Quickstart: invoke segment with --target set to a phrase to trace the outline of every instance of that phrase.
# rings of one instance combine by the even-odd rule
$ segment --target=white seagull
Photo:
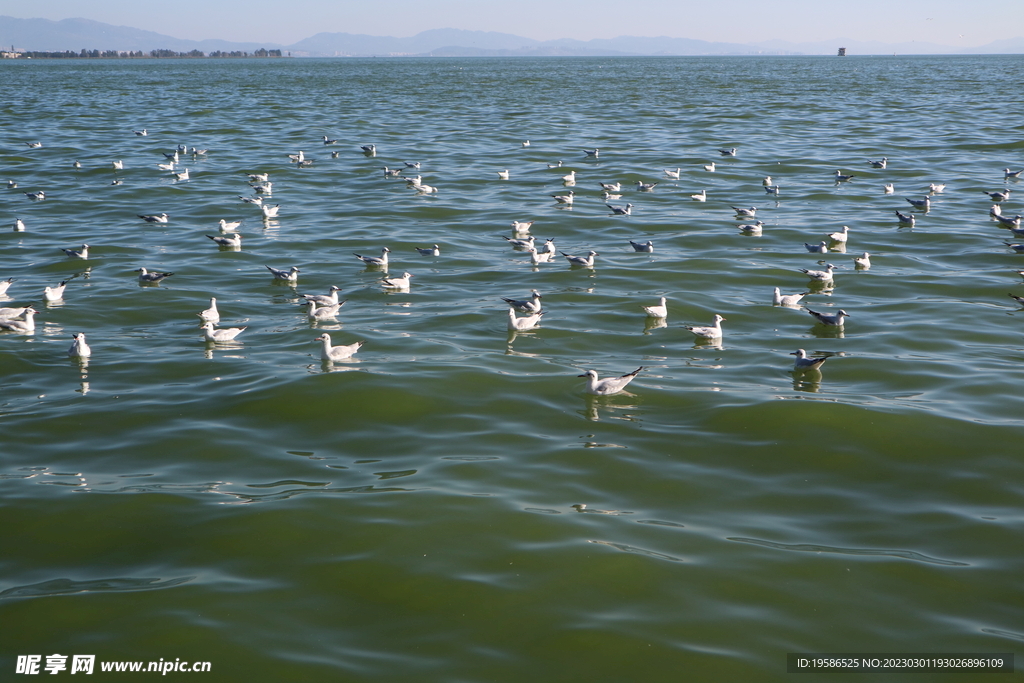
[[[1020,178],[1022,173],[1024,173],[1024,169],[1016,171],[1013,171],[1009,168],[1004,168],[1004,179],[1015,179]]]
[[[819,270],[799,269],[799,271],[807,275],[810,279],[821,282],[831,282],[833,279],[833,270],[837,267],[832,264],[826,264],[826,270]]]
[[[210,307],[197,314],[205,324],[207,322],[215,323],[220,321],[220,317],[216,302],[216,298],[210,298]]]
[[[220,247],[240,249],[241,245],[241,235],[235,232],[231,237],[228,237],[205,235]]]
[[[887,164],[887,159],[888,158],[884,157],[880,160],[870,160],[867,162],[871,167],[881,169],[885,169]]]
[[[551,262],[551,260],[553,253],[547,251],[543,252],[538,252],[535,248],[531,247],[524,250],[531,255],[531,263],[534,265]]]
[[[654,247],[653,243],[650,239],[645,243],[640,243],[629,240],[635,252],[640,252],[651,253],[654,251]]]
[[[700,193],[690,195],[691,199],[696,201],[705,202],[707,199],[707,195],[706,190],[701,190]]]
[[[775,287],[773,297],[773,305],[777,306],[798,307],[800,302],[803,297],[809,294],[809,292],[799,293],[801,294],[782,295],[779,287]]]
[[[230,328],[214,329],[214,322],[207,322],[201,327],[204,331],[204,337],[207,342],[226,342],[234,340],[240,334],[248,327],[234,328]]]
[[[30,192],[24,193],[27,197],[33,200],[40,201],[45,200],[45,191],[40,190],[36,192]]]
[[[0,296],[4,296],[12,283],[16,281],[16,279],[12,277],[4,281],[0,281]]]
[[[894,184],[890,183],[889,183],[884,186],[884,193],[887,195],[894,194],[895,192]]]
[[[528,233],[535,221],[522,221],[513,220],[511,224],[512,228],[515,233]]]
[[[162,280],[175,274],[171,272],[149,272],[145,267],[134,270],[134,272],[139,272],[140,273],[138,277],[140,283],[158,283]]]
[[[993,201],[998,202],[1004,201],[1010,197],[1011,191],[1010,189],[1006,189],[1002,191],[991,192],[983,191],[983,193],[989,195]]]
[[[329,295],[305,294],[299,295],[308,301],[312,301],[322,306],[328,306],[339,305],[339,297],[338,293],[341,289],[337,286],[333,285],[329,288]]]
[[[926,212],[930,210],[930,198],[927,196],[920,200],[916,200],[907,198],[904,199],[909,203],[915,208],[922,209]]]
[[[708,165],[703,166],[704,170],[709,172],[713,172],[716,170],[715,167],[715,162],[713,162]]]
[[[321,357],[322,361],[329,362],[344,360],[349,358],[357,352],[365,342],[361,340],[349,345],[342,345],[332,346],[330,334],[324,333],[320,336],[312,341],[322,341]]]
[[[410,279],[414,276],[408,272],[404,272],[402,277],[394,278],[386,278],[381,280],[381,285],[386,288],[404,291],[408,291],[410,286]]]
[[[576,173],[573,169],[569,174],[562,176],[562,180],[567,183],[576,183],[575,173]]]
[[[307,300],[306,304],[308,305],[307,314],[311,320],[326,320],[335,318],[340,308],[344,304],[340,303],[318,307],[316,301],[312,300]]]
[[[599,154],[600,148],[596,148],[592,150],[583,149],[587,157],[599,158]]]
[[[815,253],[826,253],[829,251],[827,243],[823,240],[820,244],[814,245],[806,243],[804,245],[808,252]]]
[[[275,279],[290,282],[297,282],[299,272],[300,272],[299,268],[293,266],[288,270],[282,270],[274,268],[268,265],[264,266],[274,275]]]
[[[748,217],[753,218],[756,214],[756,207],[750,207],[745,209],[733,206],[732,207],[738,217]]]
[[[242,221],[231,221],[231,222],[221,219],[219,222],[219,228],[222,233],[229,233],[235,231],[241,225]]]
[[[535,313],[540,311],[542,307],[541,298],[541,294],[534,288],[531,299],[525,300],[518,300],[502,297],[502,300],[506,302],[509,306],[518,311],[526,313]]]
[[[628,203],[624,206],[617,206],[606,204],[606,205],[611,211],[613,215],[631,215],[631,210],[633,206],[631,203]]]
[[[736,156],[737,152],[737,148],[730,148],[728,149],[718,149],[719,153],[723,156]]]
[[[87,260],[88,256],[89,244],[83,244],[79,250],[67,249],[60,249],[70,258],[77,258]]]
[[[840,182],[848,181],[855,177],[855,175],[846,175],[842,174],[840,170],[835,170],[835,180],[837,183]]]
[[[855,267],[859,269],[870,269],[871,265],[870,259],[870,255],[868,252],[864,252],[862,256],[858,257],[854,257]]]
[[[507,170],[497,172],[498,176],[500,180],[509,180],[510,174],[508,169],[505,169]]]
[[[508,310],[508,330],[513,332],[526,331],[534,328],[539,323],[544,311],[538,311],[519,318],[516,317],[515,308],[510,306]]]
[[[757,219],[754,224],[747,224],[739,225],[738,227],[744,234],[753,235],[762,235],[764,222]]]
[[[62,280],[56,287],[44,287],[43,297],[45,301],[50,302],[61,300],[67,285],[73,277],[66,280]]]
[[[515,239],[504,236],[501,236],[514,248],[523,250],[535,246],[535,237],[531,235],[524,239]]]
[[[616,394],[624,389],[644,368],[641,366],[634,371],[625,375],[617,377],[607,378],[603,380],[598,380],[598,373],[594,370],[588,370],[583,374],[578,377],[587,377],[587,382],[586,393],[601,396]]]
[[[73,343],[68,350],[68,355],[73,357],[88,358],[91,354],[91,349],[86,342],[85,334],[80,332],[72,335],[74,340]]]
[[[567,195],[552,195],[552,197],[556,202],[561,204],[572,205],[574,200],[574,191],[570,190]]]
[[[914,227],[916,220],[915,216],[912,214],[904,214],[897,210],[896,209],[895,214],[900,224],[908,225]]]
[[[667,169],[663,169],[666,176],[672,179],[676,179],[676,180],[680,179],[681,173],[681,168],[678,168],[674,171]]]
[[[653,190],[659,183],[645,183],[638,180],[637,183],[637,190],[642,191],[649,192]]]
[[[440,251],[439,246],[436,244],[429,248],[425,248],[415,247],[415,249],[420,255],[427,256],[440,256]]]
[[[273,218],[278,216],[279,212],[280,205],[269,206],[261,204],[260,207],[264,218]]]
[[[720,315],[716,314],[713,319],[713,326],[686,326],[686,329],[692,332],[695,336],[706,339],[717,339],[723,337],[723,332],[720,323],[726,319]]]
[[[662,296],[660,300],[659,304],[650,306],[641,306],[649,317],[660,318],[666,318],[667,314],[666,297]]]
[[[828,234],[827,237],[831,240],[835,242],[847,242],[849,230],[848,226],[843,226],[842,231],[839,231]]]
[[[571,266],[580,266],[582,267],[593,268],[594,264],[594,257],[599,254],[591,249],[586,257],[574,256],[561,251],[562,254],[569,262]]]
[[[24,310],[24,320],[0,319],[0,329],[6,330],[22,334],[33,334],[35,330],[34,316],[38,311],[31,307],[29,307]]]
[[[830,315],[817,312],[807,308],[808,313],[817,319],[821,323],[826,326],[842,327],[844,324],[844,317],[851,317],[843,310],[839,310],[835,315]]]
[[[796,356],[794,368],[798,370],[818,369],[828,358],[828,356],[817,358],[808,358],[804,349],[799,349],[796,351],[789,354]]]
[[[149,223],[168,223],[169,219],[169,215],[165,213],[149,215],[138,215],[138,217],[145,221]]]
[[[353,255],[358,259],[364,262],[367,266],[376,267],[387,268],[388,264],[388,254],[391,250],[386,247],[382,248],[380,257],[367,256],[363,256],[353,252]]]
[[[621,185],[620,181],[615,183],[599,183],[603,190],[610,193],[615,193],[621,191]]]

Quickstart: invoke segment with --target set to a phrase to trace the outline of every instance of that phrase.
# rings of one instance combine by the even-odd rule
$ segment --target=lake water
[[[1003,244],[1013,236],[990,219],[988,191],[1021,187],[1001,170],[1024,168],[1024,130],[1012,97],[1024,74],[1024,57],[968,57],[1,61],[0,169],[18,188],[0,187],[0,280],[16,278],[1,306],[38,308],[35,334],[0,333],[0,676],[9,681],[19,655],[96,655],[96,661],[209,661],[216,681],[785,681],[787,652],[1007,653],[1022,650],[1024,309],[1006,294],[1024,295],[1024,257]],[[531,232],[569,254],[599,253],[594,269],[570,268],[566,260],[536,266],[505,243],[511,220],[536,221]],[[834,289],[813,288],[804,305],[851,315],[842,331],[818,325],[805,310],[772,306],[772,289],[802,293],[819,261],[837,264]],[[540,290],[546,314],[538,329],[509,338],[504,297],[524,298]],[[347,302],[335,320],[310,323],[298,296],[333,286]],[[409,292],[388,292],[352,253],[375,255],[390,247],[390,275],[414,274]],[[234,344],[207,345],[197,315],[216,296],[223,326],[248,326]],[[279,217],[268,220],[237,197],[253,195],[244,173],[269,173]],[[625,394],[590,398],[579,374],[617,375],[645,367]],[[366,341],[354,359],[324,366],[315,339],[326,330],[337,344]],[[210,150],[181,160],[191,179],[181,183],[156,166],[178,143]],[[811,254],[803,247],[844,226],[851,228],[847,253]],[[896,220],[932,183],[947,185],[910,229]],[[618,182],[632,216],[609,216],[598,182]],[[697,343],[685,325],[708,325],[716,313],[726,317],[721,344]],[[243,220],[240,251],[216,248],[219,219]],[[382,173],[418,160],[428,195]],[[830,357],[819,375],[793,372],[793,351]],[[764,235],[742,235],[733,207],[756,207]],[[66,355],[73,333],[85,332],[94,354],[84,365]],[[265,266],[302,269],[296,288],[273,281]],[[646,319],[641,307],[668,297],[667,325]],[[569,170],[578,176],[572,208],[555,204]],[[139,267],[176,273],[158,286],[139,286]],[[41,290],[71,276],[63,301],[46,304]],[[63,256],[84,242],[92,247],[87,261]],[[301,149],[315,162],[302,169],[287,158]],[[858,271],[851,258],[870,251],[873,267]],[[630,240],[655,242],[651,253],[633,253]],[[767,174],[782,188],[776,198],[761,189]],[[145,224],[137,215],[163,213],[168,224]],[[637,180],[660,183],[652,193],[634,190]],[[1002,213],[1023,211],[1014,193]],[[437,243],[439,258],[413,251]],[[928,680],[969,680],[955,672]],[[835,170],[857,177],[836,185]]]

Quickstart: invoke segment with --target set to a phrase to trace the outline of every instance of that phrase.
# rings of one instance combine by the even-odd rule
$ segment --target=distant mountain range
[[[260,48],[279,49],[298,57],[395,56],[628,56],[798,54],[814,55],[835,54],[838,47],[846,47],[849,54],[1024,54],[1024,37],[996,41],[980,47],[966,48],[919,42],[891,44],[843,39],[801,43],[774,40],[747,44],[703,41],[683,38],[622,36],[615,38],[584,41],[566,39],[539,41],[504,33],[450,29],[429,30],[406,38],[340,33],[320,33],[290,45],[236,42],[217,40],[191,41],[133,28],[107,24],[80,18],[57,21],[0,16],[0,48],[11,46],[18,50],[57,51],[89,49],[131,51],[165,49],[183,52],[192,50],[253,51]]]

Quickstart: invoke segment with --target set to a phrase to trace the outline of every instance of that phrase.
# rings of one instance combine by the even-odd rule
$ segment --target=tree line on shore
[[[138,51],[100,50],[91,50],[83,49],[79,52],[69,50],[65,51],[26,51],[19,54],[24,58],[39,58],[43,59],[64,58],[207,58],[240,58],[283,57],[281,49],[268,50],[261,48],[251,53],[244,51],[214,51],[207,54],[199,50],[193,50],[186,52],[181,52],[165,49],[152,50],[148,52]]]

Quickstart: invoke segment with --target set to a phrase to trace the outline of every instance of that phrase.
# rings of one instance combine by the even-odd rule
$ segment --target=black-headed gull
[[[754,217],[757,211],[756,207],[742,208],[733,206],[732,208],[738,217]]]
[[[637,190],[642,191],[649,192],[654,190],[659,183],[645,183],[638,180],[637,183]]]
[[[868,160],[867,164],[868,163],[871,167],[879,169],[885,169],[887,164],[887,159],[888,158],[884,157],[880,160]]]
[[[819,270],[799,269],[799,272],[803,273],[813,280],[821,282],[829,282],[833,280],[833,270],[837,267],[830,263],[826,265],[826,270]]]
[[[828,358],[830,356],[826,356],[818,358],[808,358],[804,349],[799,349],[796,351],[789,354],[796,356],[794,368],[798,370],[818,369]]]
[[[779,287],[775,287],[773,297],[773,305],[777,306],[798,307],[800,302],[803,297],[809,294],[809,292],[799,293],[801,294],[782,295]]]
[[[373,157],[376,156],[376,148],[374,144],[362,145],[361,149],[365,155]]]
[[[5,295],[10,286],[16,281],[16,278],[11,277],[4,281],[0,281],[0,296]]]
[[[46,194],[45,196],[45,191],[40,190],[35,192],[28,192],[24,194],[31,199],[36,201],[40,201],[45,200]]]
[[[835,242],[847,242],[848,240],[849,229],[848,226],[843,226],[842,231],[833,232],[828,234],[827,237],[831,240]]]
[[[710,172],[715,172],[716,168],[715,162],[713,162],[707,165],[703,165],[704,170]]]
[[[671,179],[676,179],[676,180],[680,179],[681,173],[681,168],[677,168],[677,169],[673,171],[669,169],[664,169],[665,175]]]
[[[685,327],[697,337],[708,339],[717,339],[723,337],[723,332],[720,323],[726,319],[720,315],[716,314],[713,319],[713,324],[710,326],[687,326]]]
[[[91,354],[91,349],[86,342],[85,334],[80,332],[72,335],[74,340],[73,343],[68,350],[68,355],[73,357],[88,358]]]
[[[645,243],[640,243],[629,240],[635,252],[640,252],[651,253],[654,251],[654,247],[653,243],[650,239]]]
[[[318,307],[317,302],[313,300],[307,300],[306,304],[308,305],[307,316],[312,320],[328,320],[334,318],[343,304],[341,302],[331,305],[327,305]]]
[[[410,286],[410,281],[413,275],[405,271],[401,277],[386,278],[382,279],[381,284],[384,288],[393,289],[404,291],[408,291]]]
[[[511,307],[508,310],[508,330],[516,332],[529,330],[534,328],[539,323],[542,316],[544,315],[544,311],[540,311],[534,312],[519,318],[516,317],[515,308]]]
[[[303,294],[299,295],[308,301],[313,301],[322,306],[329,306],[339,304],[339,297],[338,293],[341,288],[337,286],[333,285],[329,288],[329,295]]]
[[[915,208],[922,209],[926,211],[926,212],[930,210],[930,198],[926,195],[922,200],[917,200],[906,198],[904,199],[909,203]]]
[[[737,148],[729,148],[727,149],[718,149],[719,153],[723,156],[736,156],[737,152]]]
[[[134,270],[139,273],[140,273],[138,277],[140,283],[158,283],[164,279],[173,275],[173,272],[149,272],[145,267]]]
[[[616,193],[621,191],[621,183],[618,182],[614,183],[599,183],[600,187],[607,192],[612,193]]]
[[[890,183],[889,183],[884,186],[884,193],[887,195],[894,194],[895,192],[894,184]]]
[[[134,134],[138,136],[147,136],[149,132],[145,129],[141,129],[143,130],[137,130],[133,131]]]
[[[76,258],[85,260],[88,259],[89,244],[83,244],[79,250],[69,249],[60,249],[70,258]]]
[[[705,202],[707,199],[707,195],[706,190],[701,190],[700,193],[690,195],[690,198],[695,201]]]
[[[26,229],[24,222],[20,218],[16,218],[16,219],[13,225],[13,232],[24,232]]]
[[[650,306],[642,306],[642,307],[649,317],[660,318],[666,318],[667,314],[666,297],[661,297],[659,304]]]
[[[210,298],[210,307],[197,314],[203,322],[211,322],[215,323],[220,321],[220,317],[216,302],[216,298]]]
[[[368,256],[363,256],[353,252],[353,255],[358,259],[362,261],[368,266],[386,268],[388,265],[388,254],[391,250],[386,247],[382,248],[380,257]]]
[[[280,205],[269,206],[262,204],[260,206],[264,218],[273,218],[277,217],[279,213]]]
[[[582,149],[587,157],[599,158],[600,149],[596,148],[592,150]]]
[[[241,225],[242,221],[228,221],[221,219],[218,224],[221,232],[224,233],[229,233],[235,231]]]
[[[248,327],[234,328],[229,328],[215,329],[213,322],[207,322],[201,327],[204,331],[204,337],[207,342],[226,342],[234,340],[240,334]]]
[[[507,169],[503,171],[498,171],[497,173],[500,180],[509,180],[510,176],[510,173],[508,169]]]
[[[593,268],[594,264],[594,257],[599,254],[591,249],[586,257],[574,256],[561,251],[562,255],[567,259],[571,266],[577,266],[589,268]]]
[[[138,217],[145,221],[149,223],[168,223],[169,219],[169,215],[166,213],[160,213],[162,214],[144,215],[138,215]]]
[[[574,191],[570,190],[567,195],[552,195],[552,197],[556,202],[561,204],[572,205],[574,200]]]
[[[331,145],[335,144],[340,141],[337,139],[330,139],[328,136],[324,135],[322,140],[324,145]]]
[[[855,177],[855,175],[846,175],[842,174],[840,170],[836,170],[834,176],[835,182],[843,182],[848,181]]]
[[[331,336],[324,332],[321,336],[313,340],[322,342],[321,355],[321,360],[327,362],[339,361],[347,359],[354,355],[366,342],[361,340],[348,345],[331,346]]]
[[[26,307],[23,312],[24,320],[7,319],[7,318],[0,319],[0,330],[5,330],[22,334],[33,334],[35,330],[35,325],[34,316],[38,311],[31,307]]]
[[[993,201],[1000,202],[1004,201],[1010,197],[1011,191],[1010,189],[1006,189],[1001,191],[991,192],[983,191],[983,193],[989,195]]]
[[[51,287],[44,287],[43,296],[45,301],[50,302],[61,300],[67,285],[73,277],[62,281],[57,286]]]
[[[508,243],[511,246],[516,249],[524,250],[535,246],[535,236],[530,235],[523,239],[516,239],[502,236]]]
[[[531,299],[525,300],[518,300],[502,297],[502,300],[506,302],[509,306],[521,312],[528,313],[534,313],[538,312],[542,309],[541,294],[534,288]]]
[[[535,221],[521,221],[513,220],[511,223],[511,227],[515,233],[528,233]]]
[[[842,327],[844,324],[844,317],[851,317],[844,310],[840,310],[836,313],[831,315],[818,312],[807,308],[808,313],[818,320],[821,323],[826,326],[831,326]]]
[[[864,252],[861,257],[854,257],[853,260],[857,269],[861,269],[863,270],[870,269],[871,266],[870,255],[868,252]]]
[[[806,243],[804,245],[807,251],[813,253],[826,253],[829,251],[827,243],[823,241],[818,244],[814,245]]]
[[[235,233],[230,237],[205,235],[220,247],[227,248],[240,249],[241,245],[241,234]]]
[[[1016,179],[1021,177],[1022,173],[1024,173],[1024,169],[1016,171],[1013,171],[1009,168],[1004,168],[1004,179]]]
[[[298,276],[301,270],[297,267],[293,266],[288,270],[283,270],[272,267],[268,265],[264,266],[274,275],[275,279],[290,282],[297,282]]]
[[[896,209],[895,214],[900,224],[907,225],[914,227],[916,220],[915,216],[912,214],[904,214],[897,210]]]
[[[594,370],[588,370],[583,374],[578,377],[587,377],[587,382],[586,393],[601,396],[615,394],[622,391],[644,368],[641,366],[634,371],[625,375],[599,380],[598,373]]]
[[[612,213],[611,215],[631,215],[631,210],[634,206],[630,203],[628,203],[624,206],[617,206],[606,204],[606,205]]]
[[[40,148],[43,146],[41,142],[27,142],[23,144],[26,144],[29,148],[34,149]]]
[[[431,247],[427,248],[414,247],[415,249],[420,255],[427,256],[440,256],[440,251],[439,246],[436,244]]]
[[[747,224],[739,225],[738,228],[745,234],[759,236],[763,233],[763,221],[758,220],[751,224]]]

